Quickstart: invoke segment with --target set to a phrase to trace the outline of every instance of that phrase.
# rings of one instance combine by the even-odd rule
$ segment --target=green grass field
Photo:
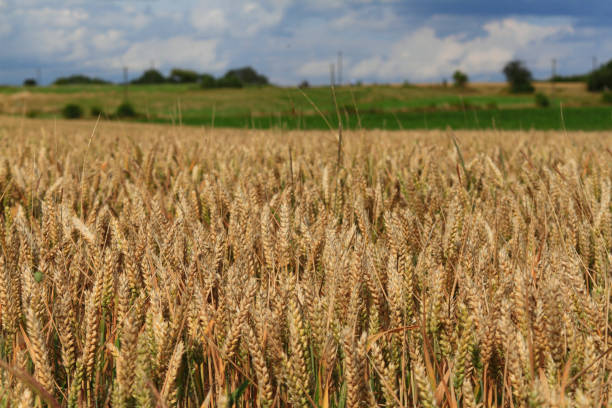
[[[180,123],[185,125],[254,128],[323,129],[337,126],[337,111],[329,87],[314,87],[306,89],[275,87],[203,90],[193,85],[130,85],[127,90],[119,85],[84,85],[25,88],[19,87],[0,87],[0,113],[44,118],[59,117],[62,107],[68,103],[78,103],[90,117],[91,108],[99,108],[111,115],[126,96],[139,114],[138,121],[158,123]],[[475,84],[466,89],[438,86],[401,86],[379,85],[340,87],[336,89],[336,101],[344,128],[386,129],[451,128],[464,129],[497,128],[502,129],[546,129],[595,130],[612,129],[612,107],[600,104],[600,95],[586,92],[582,84],[559,84],[537,83],[537,90],[548,95],[551,101],[550,108],[536,108],[533,95],[516,95],[507,93],[504,84]]]

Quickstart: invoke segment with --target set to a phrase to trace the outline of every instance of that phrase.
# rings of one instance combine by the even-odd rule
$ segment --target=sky
[[[221,75],[228,69],[250,65],[278,85],[294,85],[305,79],[312,84],[329,84],[330,64],[337,64],[338,51],[342,53],[342,82],[380,83],[409,81],[413,83],[438,82],[451,77],[456,68],[466,72],[472,81],[500,81],[504,64],[513,59],[522,59],[538,79],[549,77],[553,58],[560,74],[585,73],[593,67],[593,56],[599,64],[612,58],[612,0],[460,0],[203,0],[0,0],[0,83],[19,84],[27,77],[39,78],[46,84],[58,77],[79,73],[115,81],[121,81],[123,67],[128,67],[129,77],[135,79],[143,70],[153,67],[167,74],[174,66]]]

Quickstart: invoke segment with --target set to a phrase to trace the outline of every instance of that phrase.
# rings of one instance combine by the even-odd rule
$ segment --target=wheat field
[[[340,151],[335,133],[221,130],[104,123],[58,123],[3,118],[0,124],[0,406],[5,407],[388,407],[579,407],[610,406],[612,332],[610,326],[612,133],[472,132],[345,132]]]

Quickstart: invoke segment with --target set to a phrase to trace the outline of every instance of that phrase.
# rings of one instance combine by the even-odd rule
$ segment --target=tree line
[[[129,82],[133,84],[198,84],[203,88],[241,88],[247,86],[261,86],[270,84],[268,79],[265,75],[258,73],[253,67],[247,66],[240,68],[230,69],[224,75],[217,77],[208,73],[200,73],[193,70],[178,68],[172,69],[168,76],[164,76],[160,71],[152,68],[145,71],[137,78]],[[612,59],[605,64],[587,74],[565,76],[555,75],[549,79],[554,82],[585,82],[589,91],[608,91],[612,89]],[[521,60],[514,60],[507,63],[502,70],[509,85],[509,90],[514,93],[530,93],[534,91],[532,73]],[[98,78],[78,74],[57,78],[52,85],[64,85],[111,84],[113,82]],[[455,86],[461,88],[467,86],[469,79],[468,74],[456,69],[452,77]],[[37,86],[37,81],[31,77],[22,82],[24,86]],[[304,81],[299,87],[308,87],[308,83]]]
[[[267,77],[259,73],[250,66],[240,68],[230,69],[223,76],[216,77],[208,73],[199,73],[193,70],[179,68],[175,68],[171,70],[168,76],[164,76],[159,70],[153,69],[149,69],[145,71],[137,78],[129,82],[132,84],[198,84],[205,88],[241,88],[247,86],[269,85],[269,81]],[[112,84],[113,82],[98,78],[79,74],[57,78],[52,85],[85,85],[96,84],[101,85]],[[37,86],[37,81],[33,78],[28,78],[23,83],[24,86]]]
[[[556,75],[550,78],[550,82],[585,82],[589,91],[609,91],[612,87],[612,59],[609,62],[594,70],[589,73],[576,75],[566,76]],[[532,73],[521,60],[514,60],[507,63],[504,67],[502,71],[506,78],[511,93],[532,93],[534,90]],[[468,75],[460,70],[456,70],[452,76],[453,80],[454,86],[460,88],[466,87],[469,81]]]

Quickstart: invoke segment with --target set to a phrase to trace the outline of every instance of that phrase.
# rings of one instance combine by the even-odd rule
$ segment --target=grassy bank
[[[523,130],[533,129],[544,130],[612,130],[612,107],[568,107],[561,110],[558,106],[549,108],[477,109],[471,109],[463,111],[409,111],[405,112],[377,111],[345,112],[341,117],[343,128],[354,129],[384,129],[389,130],[412,129],[443,129],[448,126],[454,129],[488,129]],[[335,111],[309,115],[272,113],[267,115],[241,115],[213,116],[209,111],[165,118],[140,119],[145,122],[182,124],[184,125],[265,129],[273,128],[292,129],[320,129],[337,128],[338,120]]]
[[[86,116],[91,116],[92,108],[106,112],[110,118],[126,96],[139,114],[139,120],[156,123],[181,123],[187,125],[250,128],[326,129],[330,126],[337,127],[336,107],[328,87],[314,87],[305,89],[273,87],[204,90],[194,85],[163,84],[159,85],[132,85],[126,89],[119,85],[84,85],[25,88],[19,87],[0,87],[0,113],[45,118],[59,117],[62,108],[70,102],[81,106]],[[510,129],[555,129],[600,130],[612,128],[612,114],[609,107],[601,105],[599,94],[588,93],[584,88],[575,85],[537,83],[537,90],[548,95],[552,107],[544,109],[535,107],[534,96],[509,94],[503,84],[475,84],[466,89],[438,86],[401,86],[379,85],[341,87],[337,89],[337,104],[345,128],[388,129],[444,128],[481,129],[489,128]],[[561,117],[560,103],[564,106],[564,122]]]

